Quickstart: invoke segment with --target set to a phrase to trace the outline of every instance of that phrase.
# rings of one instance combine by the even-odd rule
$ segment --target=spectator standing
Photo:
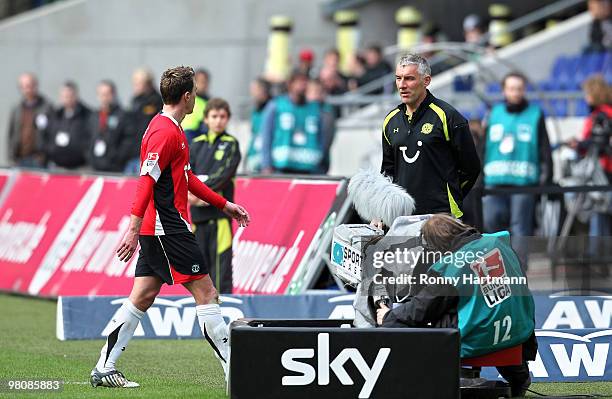
[[[392,67],[384,60],[381,47],[378,45],[369,45],[363,53],[363,58],[365,62],[365,72],[360,78],[361,85],[380,79],[388,75],[392,72]],[[391,90],[385,90],[384,86],[367,91],[367,94],[382,94],[386,91],[390,92]]]
[[[197,88],[194,109],[192,113],[187,115],[181,124],[184,130],[188,140],[190,142],[202,132],[200,130],[204,121],[204,113],[209,97],[208,91],[209,89],[209,73],[206,69],[200,68],[195,71],[195,79]],[[205,127],[204,132],[207,130]]]
[[[608,183],[612,182],[612,149],[610,141],[612,133],[612,101],[610,87],[601,75],[596,75],[586,80],[583,84],[583,90],[586,102],[592,110],[591,114],[585,120],[582,135],[582,140],[578,143],[574,143],[573,147],[578,149],[583,154],[590,150],[598,152],[600,165],[607,179]],[[607,192],[600,208],[592,211],[589,220],[589,237],[610,237],[612,234],[610,212],[611,214],[612,193]],[[590,239],[589,253],[594,256],[601,255],[599,239]]]
[[[305,48],[300,51],[296,71],[304,74],[311,77],[314,61],[314,53],[310,48]]]
[[[312,79],[307,83],[306,96],[307,102],[313,107],[319,110],[321,117],[321,142],[322,158],[318,173],[322,174],[326,174],[329,169],[330,163],[329,153],[335,134],[335,121],[334,112],[331,106],[325,102],[325,92],[321,83],[318,79]]]
[[[250,90],[251,96],[253,100],[253,109],[251,113],[251,138],[247,152],[246,169],[248,173],[259,173],[261,170],[261,162],[262,140],[260,133],[261,123],[263,111],[271,98],[271,86],[269,82],[263,78],[258,78],[251,83]]]
[[[525,95],[527,81],[524,75],[517,72],[511,72],[502,79],[502,89],[505,101],[493,107],[486,123],[486,135],[484,151],[484,183],[486,188],[503,187],[520,187],[552,184],[552,156],[543,111],[536,105],[528,102]],[[513,236],[515,247],[525,267],[527,267],[527,237],[532,235],[534,230],[534,217],[536,198],[535,194],[518,193],[507,195],[488,195],[483,198],[483,219],[485,231],[494,232],[509,229]]]
[[[83,104],[79,98],[77,85],[74,82],[68,81],[62,87],[60,91],[60,101],[61,107],[55,112],[50,120],[50,125],[48,130],[47,147],[47,157],[50,167],[57,167],[69,169],[76,169],[86,166],[87,162],[87,156],[92,136],[90,121],[91,115],[90,109]]]
[[[475,14],[469,14],[464,18],[463,23],[464,41],[471,44],[478,45],[485,45],[484,40],[484,36],[486,29],[482,19],[479,15]]]
[[[219,193],[229,201],[234,201],[234,181],[238,165],[241,159],[239,145],[235,137],[226,132],[226,127],[231,115],[229,104],[224,99],[214,98],[208,102],[204,116],[205,122],[209,128],[207,132],[195,138],[192,143],[190,153],[190,164],[194,174],[210,188]],[[211,278],[219,293],[231,294],[233,286],[232,279],[232,234],[231,219],[222,211],[208,204],[190,193],[189,197],[192,221],[196,226],[195,236],[198,244],[206,261],[211,266],[209,270]]]
[[[302,174],[316,173],[322,160],[321,139],[321,113],[319,107],[312,103],[307,103],[305,95],[308,79],[306,75],[299,73],[293,73],[288,82],[288,94],[277,97],[269,103],[264,111],[261,130],[262,140],[262,171],[267,174],[272,172]]]
[[[138,174],[140,170],[139,150],[138,145],[150,121],[162,108],[163,103],[160,95],[155,88],[153,82],[153,76],[150,71],[143,69],[137,69],[132,76],[133,97],[130,105],[128,128],[121,141],[120,147],[120,157],[126,165],[124,172],[128,174]]]
[[[347,79],[339,70],[339,52],[335,49],[326,50],[323,60],[323,65],[319,73],[319,78],[327,94],[332,95],[337,95],[345,93],[347,89]]]
[[[52,113],[52,105],[38,92],[38,82],[36,76],[31,73],[24,73],[18,78],[19,89],[21,93],[21,101],[11,110],[8,135],[9,141],[9,158],[14,165],[22,167],[44,167],[46,163],[44,152],[45,131],[48,126],[49,118]]]
[[[125,166],[119,158],[118,150],[120,141],[126,128],[126,121],[125,114],[119,105],[117,99],[116,88],[113,82],[109,80],[103,80],[98,84],[97,91],[97,96],[100,107],[96,112],[92,113],[91,124],[92,140],[89,152],[89,158],[92,168],[97,171],[108,172],[119,172],[123,171]]]
[[[593,19],[589,32],[589,44],[586,49],[587,52],[603,52],[612,50],[612,5],[610,0],[588,0],[588,9]]]

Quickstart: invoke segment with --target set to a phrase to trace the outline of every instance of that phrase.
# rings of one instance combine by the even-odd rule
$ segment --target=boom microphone
[[[368,221],[375,219],[381,219],[386,226],[391,226],[396,218],[400,216],[411,216],[415,209],[415,202],[411,195],[406,192],[402,187],[393,183],[387,178],[379,173],[371,170],[361,170],[350,179],[348,187],[348,196],[354,205],[356,210],[360,217]]]

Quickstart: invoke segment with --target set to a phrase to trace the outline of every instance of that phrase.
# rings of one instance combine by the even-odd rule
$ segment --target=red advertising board
[[[69,176],[20,172],[0,208],[0,289],[40,296],[79,295],[128,295],[131,289],[136,257],[126,264],[116,258],[115,251],[129,224],[129,210],[136,186],[136,179],[94,176]],[[335,181],[242,178],[237,180],[236,201],[248,209],[254,219],[250,227],[236,230],[234,241],[234,284],[236,293],[255,293],[284,294],[291,278],[317,229],[327,213],[335,197],[339,182]],[[162,294],[186,294],[182,286],[164,286]],[[0,174],[0,189],[3,182]]]
[[[236,190],[236,201],[246,206],[253,218],[252,223],[246,228],[240,228],[234,233],[233,253],[234,293],[250,293],[281,294],[285,292],[293,274],[321,223],[328,213],[337,194],[339,182],[326,180],[299,180],[251,179],[238,180]]]

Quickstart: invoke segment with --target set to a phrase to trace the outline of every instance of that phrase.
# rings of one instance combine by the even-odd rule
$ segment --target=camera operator
[[[581,141],[573,141],[570,146],[583,155],[598,157],[599,163],[607,178],[608,183],[612,182],[612,148],[610,144],[612,133],[612,121],[611,88],[600,74],[587,79],[582,85],[585,99],[591,110],[591,114],[586,118],[583,129]],[[607,209],[599,209],[592,212],[589,221],[589,237],[607,237],[611,235],[611,220],[610,216],[611,192],[605,192]],[[597,255],[596,245],[590,248],[590,255]]]
[[[392,309],[382,304],[377,311],[377,324],[386,327],[396,328],[417,327],[450,327],[459,329],[461,337],[461,358],[472,358],[522,344],[523,360],[521,365],[496,367],[498,371],[511,387],[512,397],[522,396],[531,383],[527,361],[536,359],[537,343],[534,331],[534,301],[521,268],[519,258],[510,245],[509,233],[505,232],[483,235],[473,228],[447,214],[436,214],[426,221],[421,228],[422,239],[427,249],[445,255],[429,268],[427,275],[439,283],[428,283],[419,293]],[[523,283],[510,283],[488,282],[487,277],[523,278]],[[506,320],[507,335],[500,340],[498,326],[501,320]],[[483,277],[484,281],[472,281],[471,276]]]

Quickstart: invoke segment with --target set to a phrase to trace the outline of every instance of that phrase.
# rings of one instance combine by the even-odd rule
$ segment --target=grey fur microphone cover
[[[381,219],[386,226],[391,226],[396,218],[400,216],[411,216],[415,209],[415,202],[411,195],[398,185],[391,182],[388,178],[377,172],[370,170],[361,170],[350,179],[348,187],[348,195],[360,217],[369,222],[374,219]]]

